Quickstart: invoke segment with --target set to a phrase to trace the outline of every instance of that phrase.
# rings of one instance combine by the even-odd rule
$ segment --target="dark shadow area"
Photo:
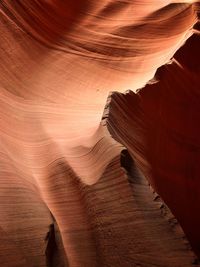
[[[54,218],[54,223],[49,225],[49,230],[46,236],[45,240],[47,243],[45,252],[46,260],[46,266],[49,267],[67,267],[69,266],[67,260],[64,249],[60,234],[60,233],[56,222]]]

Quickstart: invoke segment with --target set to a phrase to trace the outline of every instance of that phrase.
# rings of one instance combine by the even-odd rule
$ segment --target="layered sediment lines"
[[[197,211],[198,207],[198,165],[198,127],[190,118],[198,119],[198,110],[199,62],[196,56],[190,61],[190,50],[198,50],[196,35],[190,36],[194,33],[193,26],[197,21],[197,6],[189,1],[115,1],[105,0],[98,3],[91,1],[61,1],[57,0],[41,1],[14,1],[2,0],[0,4],[0,120],[0,231],[1,235],[0,250],[0,264],[4,267],[24,267],[62,266],[79,267],[110,266],[114,267],[149,266],[177,267],[182,266],[191,266],[196,263],[194,254],[190,250],[180,226],[172,226],[174,219],[169,210],[163,215],[163,205],[151,191],[144,177],[137,172],[137,168],[141,170],[177,217],[197,253],[200,236],[199,236]],[[154,75],[158,67],[166,63],[189,37],[192,48],[188,50],[187,43],[176,55],[176,61],[164,67],[156,73],[161,76],[159,83],[145,86],[139,93],[113,93],[111,99],[103,113],[109,91],[123,92],[128,89],[135,91],[144,86]],[[128,158],[119,160],[123,145],[127,147],[137,166],[131,162],[127,172],[124,168],[128,163]],[[161,119],[164,114],[166,133]],[[132,176],[132,183],[128,180]]]

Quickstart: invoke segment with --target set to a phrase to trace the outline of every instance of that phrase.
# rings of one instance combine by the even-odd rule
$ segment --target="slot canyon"
[[[23,0],[0,0],[0,234],[0,267],[185,267],[200,266],[200,115],[200,1],[178,0]]]

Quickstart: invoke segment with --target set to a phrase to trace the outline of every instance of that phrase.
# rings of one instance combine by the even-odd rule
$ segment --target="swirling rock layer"
[[[55,266],[86,267],[105,266],[120,267],[143,266],[182,267],[198,263],[178,223],[157,195],[150,189],[147,179],[169,207],[182,226],[195,251],[199,253],[200,232],[198,227],[200,218],[198,214],[199,199],[198,182],[198,142],[199,131],[197,123],[199,118],[198,100],[199,76],[199,40],[193,27],[197,20],[198,6],[192,1],[136,1],[124,1],[104,0],[96,3],[92,1],[28,0],[17,1],[1,0],[0,5],[0,143],[0,263],[1,267],[50,267]],[[161,68],[157,72],[160,82],[146,85],[160,66],[168,62],[190,36],[189,42],[178,51],[172,64]],[[113,93],[106,105],[109,92],[116,91],[123,92],[128,89],[135,90],[144,87],[139,93]],[[120,157],[123,145],[128,148],[130,155],[123,151]]]

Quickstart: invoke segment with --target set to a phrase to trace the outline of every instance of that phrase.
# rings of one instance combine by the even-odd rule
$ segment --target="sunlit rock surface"
[[[198,8],[196,1],[135,1],[123,1],[105,0],[97,2],[91,1],[54,0],[40,1],[15,1],[1,0],[0,5],[0,117],[1,121],[0,128],[0,266],[5,267],[39,267],[50,266],[90,267],[101,266],[124,267],[141,266],[188,267],[198,263],[180,226],[181,225],[195,252],[200,255],[199,204],[198,160],[199,114],[199,42],[197,18]],[[170,64],[162,67],[174,56]],[[163,203],[163,199],[171,210],[171,212]],[[122,149],[128,148],[130,155]],[[133,92],[122,94],[129,89]],[[142,88],[138,93],[133,93]]]

